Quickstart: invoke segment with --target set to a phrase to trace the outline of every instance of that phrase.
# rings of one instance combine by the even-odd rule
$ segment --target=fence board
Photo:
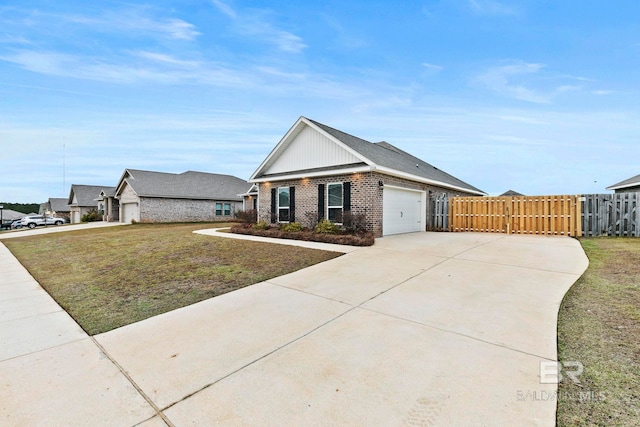
[[[582,215],[583,236],[601,236],[640,237],[640,192],[630,193],[600,194],[590,194],[584,196]]]
[[[510,197],[455,197],[450,199],[449,230],[454,231],[469,231],[492,232],[515,234],[536,234],[576,236],[582,233],[582,225],[581,208],[578,196],[566,195],[559,196],[542,196],[530,197],[526,196]]]

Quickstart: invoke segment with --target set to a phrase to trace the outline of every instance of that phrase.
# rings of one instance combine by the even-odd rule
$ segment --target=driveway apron
[[[416,233],[377,239],[374,247],[355,249],[339,258],[90,338],[79,331],[65,340],[40,347],[29,344],[0,358],[0,423],[19,425],[24,421],[62,420],[74,418],[61,413],[78,411],[74,420],[94,420],[81,405],[111,407],[113,425],[236,425],[555,425],[555,400],[528,397],[556,391],[556,384],[540,384],[540,362],[555,360],[557,312],[563,296],[589,264],[578,242],[570,238],[471,233]],[[21,287],[18,295],[9,290],[9,299],[35,298],[36,317],[51,314],[33,282],[19,275],[14,284],[0,282],[0,291]],[[65,406],[42,390],[74,390],[73,397],[86,387],[86,403],[80,398]],[[30,327],[11,324],[16,319],[0,317],[3,341],[17,330],[22,335],[32,334]],[[22,306],[6,304],[4,294],[0,293],[2,307],[21,313]]]

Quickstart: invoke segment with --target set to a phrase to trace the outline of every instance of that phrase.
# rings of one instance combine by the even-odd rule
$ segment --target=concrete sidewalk
[[[420,233],[380,238],[373,247],[356,249],[342,257],[90,338],[51,300],[0,244],[0,338],[9,344],[0,355],[0,424],[7,425],[393,425],[555,425],[555,401],[527,399],[527,393],[554,392],[555,384],[540,384],[540,361],[555,360],[557,311],[564,294],[589,264],[578,242],[569,238],[513,236],[475,233]]]

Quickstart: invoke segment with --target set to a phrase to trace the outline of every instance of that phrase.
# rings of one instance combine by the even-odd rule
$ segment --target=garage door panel
[[[122,205],[122,213],[123,211],[122,220],[123,223],[130,223],[133,221],[139,221],[139,212],[137,203],[127,203]]]
[[[388,235],[413,232],[424,231],[425,227],[425,216],[422,211],[426,209],[424,205],[426,197],[424,192],[391,187],[385,187],[383,195],[383,235]]]

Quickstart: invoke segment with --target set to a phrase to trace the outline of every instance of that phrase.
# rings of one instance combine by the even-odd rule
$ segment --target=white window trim
[[[276,210],[277,218],[277,222],[280,223],[287,223],[291,222],[289,220],[285,221],[280,220],[280,210],[283,209],[287,209],[288,213],[288,218],[290,218],[291,195],[291,191],[289,186],[285,186],[287,187],[278,187],[277,190],[276,197],[277,212]],[[289,206],[281,208],[280,205],[280,189],[286,189],[289,195]]]
[[[344,215],[344,183],[342,182],[333,182],[331,183],[327,183],[326,188],[326,205],[327,203],[326,212],[326,218],[329,219],[329,209],[332,208],[334,209],[339,207]],[[333,185],[340,185],[342,190],[341,195],[342,193],[342,198],[341,202],[342,202],[340,206],[330,206],[329,203],[330,198],[329,195],[329,187]],[[342,225],[341,221],[334,224],[341,225]]]

